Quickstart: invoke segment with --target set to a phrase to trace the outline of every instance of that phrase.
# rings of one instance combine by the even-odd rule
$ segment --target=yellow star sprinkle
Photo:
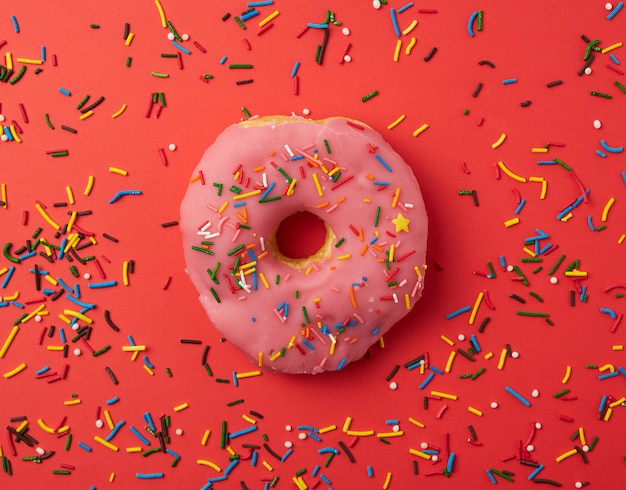
[[[398,213],[398,215],[394,220],[393,218],[392,223],[394,223],[396,227],[396,232],[403,231],[408,232],[409,230],[408,226],[410,222],[410,219],[406,218],[400,213]]]

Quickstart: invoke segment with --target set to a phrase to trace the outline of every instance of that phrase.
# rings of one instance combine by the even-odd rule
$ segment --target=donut
[[[193,172],[180,207],[180,226],[187,272],[209,318],[218,331],[253,362],[265,370],[288,373],[316,373],[339,370],[363,356],[394,324],[407,315],[421,296],[424,282],[427,233],[427,216],[420,188],[411,168],[374,129],[361,122],[341,117],[313,120],[295,116],[268,116],[251,118],[227,127],[204,153]],[[307,214],[305,233],[281,238],[286,221],[302,221]],[[290,244],[313,246],[313,251],[304,257],[285,250]],[[307,226],[318,230],[318,238],[306,233]]]

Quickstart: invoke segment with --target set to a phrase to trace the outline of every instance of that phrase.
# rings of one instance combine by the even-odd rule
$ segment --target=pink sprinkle
[[[164,166],[168,166],[168,161],[165,152],[163,148],[159,148],[158,151],[160,155],[162,163]]]
[[[18,104],[24,123],[29,123],[29,121],[24,105],[21,103]]]
[[[22,225],[26,226],[28,223],[28,219],[29,215],[28,210],[24,210],[22,214]]]
[[[308,25],[306,27],[296,35],[296,38],[300,38],[301,37],[306,33],[309,28]]]
[[[177,52],[177,56],[178,66],[180,70],[183,70],[184,68],[183,64],[183,60],[181,52]]]
[[[484,118],[481,117],[477,119],[476,125],[480,127],[480,125],[481,127],[484,121]]]
[[[273,27],[274,24],[270,22],[257,31],[257,36],[260,36],[266,32]]]
[[[249,51],[252,49],[250,42],[246,39],[244,38],[242,41],[246,49]]]
[[[207,51],[201,44],[196,41],[193,41],[193,45],[199,50],[203,53],[206,53]]]
[[[439,411],[436,416],[437,420],[438,419],[442,418],[443,415],[446,410],[448,409],[448,405],[443,405],[443,406]]]
[[[624,72],[613,65],[612,64],[608,64],[605,66],[610,69],[621,75],[624,75]]]

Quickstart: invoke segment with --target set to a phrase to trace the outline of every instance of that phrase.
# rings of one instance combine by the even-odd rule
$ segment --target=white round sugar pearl
[[[285,428],[285,430],[289,432],[292,431],[292,426],[290,425],[286,425]]]
[[[8,142],[8,136],[6,134],[2,134],[1,136],[0,134],[0,141],[6,142],[7,140]]]
[[[39,447],[37,447],[36,450],[37,454],[41,456],[41,455],[45,454],[45,450],[43,448]]]
[[[173,41],[175,38],[174,34],[172,32],[168,32],[167,35],[168,40]]]
[[[98,428],[102,428],[104,426],[104,422],[100,419],[97,419],[95,422],[95,426]]]
[[[89,280],[91,277],[91,275],[87,272],[83,274],[83,278],[86,280]]]
[[[377,10],[381,8],[381,4],[380,0],[373,0],[372,4],[374,9],[378,9]]]
[[[514,268],[512,265],[508,265],[507,267],[507,271],[510,272],[511,272],[515,269]]]
[[[37,323],[41,322],[42,318],[40,315],[36,315],[34,318],[34,319]]]
[[[464,334],[459,334],[458,337],[457,337],[459,341],[464,341],[466,338]]]
[[[344,58],[343,58],[345,62],[350,63],[352,61],[352,57],[349,55],[348,54],[344,55]]]
[[[420,445],[421,449],[428,449],[429,445],[427,442],[422,442]]]
[[[431,459],[434,463],[435,462],[439,461],[439,457],[437,455],[433,455]]]
[[[183,435],[184,432],[183,429],[179,428],[177,428],[175,432],[175,434],[179,436]]]
[[[293,444],[291,441],[287,441],[284,443],[284,447],[290,449],[288,448],[292,448]]]
[[[553,284],[553,285],[558,283],[558,278],[556,276],[552,276],[550,279],[550,283]]]
[[[172,143],[168,145],[168,149],[171,151],[175,151],[177,147],[176,144]]]
[[[514,359],[516,359],[520,357],[520,356],[519,352],[515,351],[514,351],[511,353],[511,357]]]
[[[538,422],[536,424],[535,422],[535,427],[538,431],[539,430],[542,428],[542,424]]]
[[[582,482],[578,481],[576,482],[575,483],[575,488],[579,489],[582,488],[583,488],[583,486]],[[608,3],[607,5],[609,5]]]
[[[73,354],[76,356],[80,356],[82,353],[82,351],[78,348],[76,348],[73,350]]]
[[[608,12],[609,11],[613,10],[613,7],[612,3],[608,2],[605,4],[605,8]]]
[[[80,327],[76,322],[75,324],[71,326],[71,327],[73,331],[77,331]]]
[[[310,115],[311,112],[310,109],[306,108],[305,107],[302,111],[303,115],[307,116]]]
[[[343,27],[342,30],[342,34],[346,35],[346,36],[350,35],[350,29],[346,27]]]
[[[184,33],[184,34],[181,35],[182,40],[185,41],[189,40],[190,37],[189,34]]]
[[[0,114],[0,122],[4,122],[5,120],[5,116],[2,114]]]
[[[593,71],[591,67],[586,67],[588,68],[585,68],[584,72],[587,76],[588,75],[592,74]]]
[[[602,126],[602,122],[598,119],[597,119],[593,121],[593,127],[596,129],[600,129]]]
[[[307,438],[307,434],[303,432],[300,432],[298,435],[298,439],[301,440],[305,440]]]
[[[529,452],[533,452],[535,449],[534,445],[530,444],[526,446],[526,450]]]
[[[589,452],[590,448],[588,445],[583,445],[582,448],[581,448],[583,452]]]
[[[533,389],[532,393],[531,394],[532,397],[534,398],[538,398],[539,396],[539,390],[537,389]]]
[[[396,424],[396,425],[393,426],[392,429],[393,432],[399,432],[400,430],[400,426]]]
[[[499,407],[498,403],[494,401],[493,403],[492,401],[490,405],[492,409],[495,409]]]

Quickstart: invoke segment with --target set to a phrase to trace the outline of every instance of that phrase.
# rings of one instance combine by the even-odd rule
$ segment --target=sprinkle
[[[505,390],[516,398],[522,403],[526,406],[530,408],[531,404],[529,401],[516,391],[508,386],[505,386]]]
[[[3,374],[3,377],[6,379],[10,378],[18,374],[24,370],[25,368],[26,370],[27,365],[24,361],[22,363],[13,369]]]
[[[424,123],[412,133],[414,137],[417,137],[427,129],[429,128],[429,125],[425,123]]]
[[[463,307],[446,315],[446,319],[451,319],[461,314],[471,310],[473,308],[470,305]]]
[[[520,182],[524,183],[526,182],[526,178],[520,176],[514,173],[509,169],[506,166],[502,161],[499,161],[497,165],[504,173],[512,179],[517,181]]]

